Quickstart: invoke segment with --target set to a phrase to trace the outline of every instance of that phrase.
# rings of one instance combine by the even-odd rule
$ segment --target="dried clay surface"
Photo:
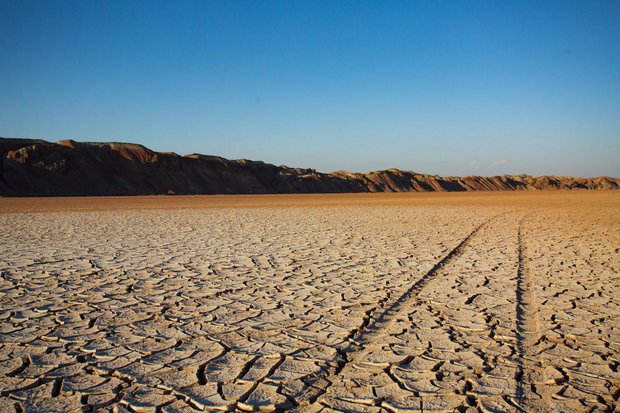
[[[93,199],[0,200],[0,412],[179,412],[212,411],[394,412],[617,411],[620,392],[620,193],[553,193],[389,197],[381,194],[359,198],[347,195],[289,197]]]

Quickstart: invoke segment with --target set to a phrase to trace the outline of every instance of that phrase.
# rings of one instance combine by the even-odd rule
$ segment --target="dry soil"
[[[435,412],[444,411],[615,411],[620,391],[620,192],[557,192],[547,193],[393,194],[260,196],[136,197],[0,199],[0,411],[134,411],[138,412],[263,411]]]

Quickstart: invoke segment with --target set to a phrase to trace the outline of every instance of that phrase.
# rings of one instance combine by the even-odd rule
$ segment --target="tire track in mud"
[[[408,310],[412,304],[417,304],[416,299],[421,291],[440,273],[442,268],[449,264],[462,254],[470,242],[482,229],[501,216],[518,211],[511,211],[496,215],[479,225],[472,231],[455,247],[451,250],[426,273],[416,281],[391,304],[385,308],[379,306],[380,315],[373,319],[371,314],[365,321],[350,337],[348,346],[337,351],[341,359],[337,363],[337,368],[333,370],[323,370],[324,374],[307,378],[306,383],[310,387],[296,400],[298,404],[293,411],[305,411],[318,403],[321,396],[326,393],[337,377],[341,376],[346,368],[361,359],[372,349],[381,345],[381,338],[387,336],[391,326],[399,319],[399,317]]]
[[[551,412],[552,410],[548,400],[540,392],[540,388],[545,384],[544,369],[535,349],[537,344],[541,340],[540,325],[538,313],[538,304],[533,277],[528,267],[525,255],[526,251],[524,240],[524,224],[527,215],[520,220],[518,232],[518,261],[516,297],[517,301],[516,312],[516,330],[518,363],[516,400],[517,408],[525,412]]]

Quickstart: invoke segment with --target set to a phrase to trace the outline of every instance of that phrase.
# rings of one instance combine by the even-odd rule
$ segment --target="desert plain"
[[[215,411],[388,412],[618,411],[620,384],[620,191],[561,191],[510,193],[103,197],[99,198],[2,198],[0,206],[0,411],[13,412],[180,412]]]

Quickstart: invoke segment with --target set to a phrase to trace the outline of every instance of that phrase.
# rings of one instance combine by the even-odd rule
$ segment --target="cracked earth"
[[[11,209],[0,214],[0,411],[15,412],[180,412],[211,411],[390,412],[617,411],[620,392],[620,194],[587,194],[577,195],[505,195],[488,198],[436,198],[429,201],[310,203],[295,206],[158,208],[73,209],[21,212]]]

